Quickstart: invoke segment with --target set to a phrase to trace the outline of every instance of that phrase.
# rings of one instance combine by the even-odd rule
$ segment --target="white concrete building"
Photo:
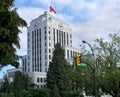
[[[22,62],[21,60],[22,64],[21,62],[22,66],[22,71],[23,73],[27,73],[27,57],[28,59],[27,55],[23,55],[25,56],[22,56]]]
[[[42,85],[39,80],[39,79],[41,80],[46,79],[46,73],[48,70],[49,66],[49,62],[51,62],[53,54],[55,44],[58,43],[60,43],[63,48],[65,49],[65,59],[67,59],[74,56],[76,53],[81,51],[72,47],[72,31],[69,25],[69,24],[62,20],[61,20],[58,18],[51,16],[49,12],[47,11],[45,11],[43,15],[41,15],[37,18],[31,21],[30,24],[30,25],[27,30],[27,54],[25,57],[24,55],[22,60],[23,60],[22,64],[23,69],[22,69],[24,73],[27,73],[31,78],[33,83],[39,86],[40,87],[45,87],[43,86],[47,83],[44,81],[43,80]]]
[[[31,81],[34,85],[34,87],[39,88],[45,88],[46,86],[46,72],[30,72],[32,73],[28,73],[28,74],[31,79]]]
[[[28,53],[28,72],[47,72],[49,67],[49,62],[50,62],[52,58],[52,54],[54,50],[54,47],[56,43],[60,43],[62,47],[63,46],[72,47],[72,31],[68,24],[65,22],[59,19],[52,16],[46,11],[45,13],[32,21],[31,22],[29,27],[28,28],[28,49],[27,47]]]
[[[13,82],[14,74],[16,71],[21,71],[22,73],[22,68],[17,68],[19,69],[11,69],[7,70],[6,75],[9,81],[12,82]]]

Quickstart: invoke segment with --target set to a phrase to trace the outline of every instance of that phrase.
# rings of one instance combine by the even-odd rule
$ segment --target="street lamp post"
[[[94,80],[94,96],[97,97],[97,91],[96,78],[96,65],[95,58],[94,51],[91,45],[85,41],[83,40],[82,42],[87,44],[90,48],[92,52],[93,57],[92,57],[94,64],[93,68],[91,68],[92,72],[93,72]]]

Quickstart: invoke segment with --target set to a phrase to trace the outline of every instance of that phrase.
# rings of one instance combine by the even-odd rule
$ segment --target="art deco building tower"
[[[54,51],[54,47],[56,43],[60,43],[62,47],[72,48],[72,36],[71,31],[72,33],[71,27],[70,29],[69,24],[64,21],[50,15],[49,12],[45,11],[44,14],[35,19],[31,21],[29,28],[28,26],[27,43],[27,52],[28,50],[27,58],[28,56],[27,65],[27,72],[47,72],[49,67],[49,62],[51,61],[53,52]]]

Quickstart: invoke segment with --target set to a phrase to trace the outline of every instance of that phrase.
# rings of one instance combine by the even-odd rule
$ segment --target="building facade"
[[[60,43],[63,48],[65,52],[65,59],[69,59],[70,57],[74,57],[77,52],[80,52],[80,50],[72,47],[72,30],[69,25],[69,24],[64,21],[50,15],[48,11],[45,11],[43,15],[41,15],[37,18],[31,21],[30,24],[30,25],[27,30],[27,55],[25,56],[23,56],[22,67],[23,72],[28,74],[30,76],[33,83],[39,85],[39,87],[44,87],[44,86],[46,83],[45,78],[46,80],[46,74],[48,70],[49,66],[49,64],[52,60],[53,53],[55,45],[55,44]],[[40,82],[43,82],[41,85]]]
[[[22,68],[17,68],[19,69],[11,69],[7,70],[6,75],[9,81],[12,82],[13,82],[15,72],[18,71],[22,72]]]
[[[31,22],[29,27],[28,28],[28,37],[27,41],[28,47],[27,49],[28,53],[28,64],[27,68],[28,68],[27,72],[47,72],[49,67],[49,62],[51,61],[53,52],[54,51],[54,47],[56,43],[60,43],[63,48],[63,46],[72,47],[72,31],[68,24],[65,22],[59,19],[52,16],[46,11],[45,11],[43,15],[40,16],[32,21]]]
[[[27,57],[28,59],[27,55],[23,55],[25,56],[22,56],[22,62],[21,60],[22,67],[22,71],[23,73],[27,73]]]

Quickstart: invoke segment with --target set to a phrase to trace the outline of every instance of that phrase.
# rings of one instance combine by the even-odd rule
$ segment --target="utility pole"
[[[91,68],[92,72],[93,72],[94,84],[94,92],[93,92],[95,97],[97,97],[97,91],[96,78],[96,63],[95,58],[94,51],[91,45],[92,44],[90,44],[87,42],[83,40],[82,42],[87,44],[90,48],[92,52],[92,56],[94,57],[92,57],[94,64],[93,68]]]

